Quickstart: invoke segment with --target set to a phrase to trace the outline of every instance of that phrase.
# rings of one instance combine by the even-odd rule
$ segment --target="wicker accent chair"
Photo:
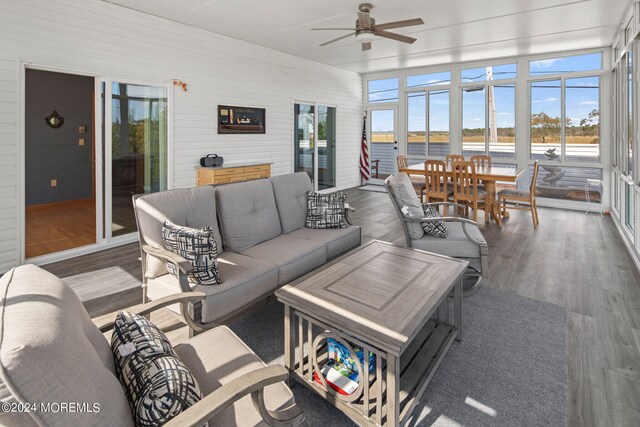
[[[411,182],[420,198],[421,203],[424,202],[424,193],[426,189],[425,180],[423,176],[419,175],[409,175]],[[404,155],[399,155],[396,160],[397,160],[398,171],[404,168],[408,167],[408,157]]]
[[[511,189],[504,189],[498,192],[498,202],[502,215],[506,213],[507,209],[523,210],[527,210],[531,211],[532,219],[534,228],[538,228],[539,222],[536,200],[536,189],[539,166],[538,160],[534,164],[533,176],[530,185],[530,191]]]
[[[387,177],[384,185],[400,220],[403,230],[407,247],[431,252],[456,258],[464,259],[470,262],[466,276],[477,277],[476,281],[465,283],[464,296],[469,296],[476,292],[483,279],[487,279],[488,267],[488,246],[485,238],[475,222],[471,220],[448,212],[465,206],[446,201],[421,204],[413,191],[409,177],[405,172]],[[447,238],[436,237],[425,234],[421,223],[431,221],[444,221],[447,229]],[[442,207],[442,216],[431,218],[411,214],[410,209],[406,215],[402,212],[411,206],[413,210],[423,210],[425,206]]]

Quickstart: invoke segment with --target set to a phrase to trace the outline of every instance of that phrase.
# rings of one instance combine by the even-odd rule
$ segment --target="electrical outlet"
[[[78,131],[80,134],[84,134],[86,131],[86,129],[84,125],[80,125],[78,129]]]
[[[51,179],[51,187],[57,187],[57,179]]]
[[[84,146],[85,144],[85,140],[84,138],[80,138],[79,141],[79,146]]]

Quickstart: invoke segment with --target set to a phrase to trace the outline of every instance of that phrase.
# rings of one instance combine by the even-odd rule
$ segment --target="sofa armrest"
[[[202,292],[187,292],[183,293],[171,295],[143,304],[133,306],[127,309],[130,313],[143,316],[162,308],[178,303],[194,303],[202,300],[205,298],[206,294]],[[93,320],[103,334],[113,328],[117,312],[113,312],[98,317]]]
[[[145,253],[161,259],[165,261],[170,262],[175,265],[177,269],[181,272],[185,274],[191,273],[193,269],[193,265],[187,260],[181,256],[177,254],[162,248],[158,248],[150,245],[142,245],[142,249]]]
[[[289,375],[288,371],[283,365],[273,365],[256,370],[243,375],[217,389],[164,425],[168,427],[189,426],[200,426],[246,395],[251,394],[254,406],[268,425],[280,427],[287,426],[297,426],[303,423],[304,415],[301,409],[295,404],[285,409],[278,411],[267,410],[264,404],[264,387],[287,380]]]
[[[352,225],[351,221],[349,217],[349,213],[357,212],[356,211],[356,209],[347,204],[346,203],[344,215],[345,213],[345,219],[349,225]]]

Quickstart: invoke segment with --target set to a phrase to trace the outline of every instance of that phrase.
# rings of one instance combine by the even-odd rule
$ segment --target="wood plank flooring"
[[[529,213],[514,211],[501,230],[494,224],[485,225],[482,217],[479,221],[490,247],[489,278],[485,285],[561,305],[568,309],[568,425],[573,426],[640,426],[640,300],[640,276],[617,233],[611,218],[581,212],[539,208],[540,226],[534,231]],[[403,245],[404,241],[399,221],[386,194],[353,189],[348,191],[350,204],[358,210],[350,218],[363,229],[363,243],[371,239],[379,239]],[[93,272],[99,277],[106,268],[117,267],[129,273],[131,285],[138,284],[140,274],[138,244],[106,251],[50,265],[45,268],[72,281],[80,273]],[[93,315],[125,307],[139,301],[142,293],[138,290],[123,296],[103,297],[89,308]],[[187,329],[165,311],[152,315],[152,320],[167,328],[169,338],[176,343],[187,339]],[[105,287],[109,277],[103,277]]]

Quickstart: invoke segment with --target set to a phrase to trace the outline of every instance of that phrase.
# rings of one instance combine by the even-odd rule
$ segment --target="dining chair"
[[[411,182],[420,198],[421,203],[424,203],[424,193],[426,189],[425,180],[423,176],[419,175],[409,175]],[[408,168],[408,157],[404,155],[399,155],[396,160],[397,160],[398,171],[404,168]]]
[[[491,157],[486,155],[475,155],[470,157],[470,161],[474,163],[476,170],[481,169],[491,168]],[[478,188],[484,190],[484,183],[478,185]]]
[[[425,181],[426,189],[425,194],[426,202],[439,201],[446,202],[453,195],[451,182],[449,184],[446,172],[446,162],[439,160],[427,160],[424,162],[425,176]]]
[[[465,159],[463,155],[459,155],[451,154],[452,155],[447,155],[445,159],[446,159],[446,164],[450,169],[454,161],[464,161]]]
[[[454,203],[463,205],[473,209],[473,221],[477,222],[477,213],[480,208],[485,211],[485,223],[489,223],[489,212],[488,193],[478,188],[478,182],[476,174],[476,169],[474,163],[470,161],[454,161],[452,165],[453,177],[453,197]]]
[[[535,229],[539,225],[539,221],[536,202],[536,190],[539,167],[539,161],[534,161],[533,176],[530,185],[530,191],[514,189],[503,189],[498,192],[498,204],[503,216],[507,209],[522,210],[531,210],[532,220]]]

